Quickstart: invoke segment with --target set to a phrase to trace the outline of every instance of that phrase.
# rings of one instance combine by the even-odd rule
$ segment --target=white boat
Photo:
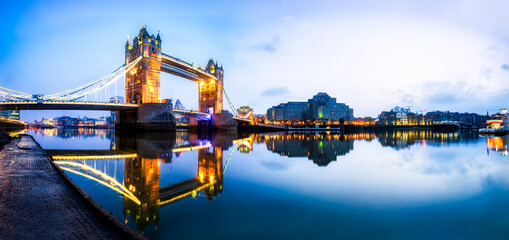
[[[501,111],[501,115],[500,119],[487,120],[487,128],[483,128],[479,130],[480,133],[485,134],[509,134],[509,119],[508,121],[509,115],[507,109],[502,109]]]

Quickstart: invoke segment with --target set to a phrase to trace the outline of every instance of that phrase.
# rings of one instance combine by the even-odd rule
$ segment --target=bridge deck
[[[128,158],[137,157],[137,153],[134,151],[112,150],[50,150],[45,151],[56,160],[69,160],[92,159],[109,159],[124,158]]]
[[[160,207],[168,204],[182,199],[193,194],[191,193],[194,191],[198,192],[209,186],[214,183],[203,183],[197,178],[195,178],[182,182],[163,188],[159,189],[160,197]]]
[[[161,198],[164,198],[168,196],[184,190],[184,191],[190,189],[197,187],[200,183],[200,181],[196,178],[194,178],[189,180],[181,182],[162,188],[159,189],[159,193]]]
[[[40,103],[36,101],[4,101],[0,103],[0,110],[98,110],[111,111],[134,110],[140,106],[136,104],[120,103],[96,102],[74,101],[47,101]]]

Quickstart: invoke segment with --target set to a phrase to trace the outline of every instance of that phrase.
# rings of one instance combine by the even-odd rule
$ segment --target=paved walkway
[[[37,145],[31,136],[23,135],[6,144],[0,154],[0,239],[124,239],[130,237],[123,232],[116,230],[108,220],[92,209],[75,189],[70,186],[52,165],[44,150]]]

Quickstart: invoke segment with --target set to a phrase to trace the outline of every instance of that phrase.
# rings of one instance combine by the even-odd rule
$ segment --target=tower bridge
[[[175,130],[175,114],[183,114],[191,116],[193,119],[189,125],[190,129],[200,126],[209,126],[221,129],[236,129],[238,121],[245,120],[237,114],[223,87],[224,75],[224,68],[210,58],[205,68],[198,67],[196,63],[190,63],[162,52],[162,41],[159,33],[155,36],[149,34],[144,25],[132,41],[128,39],[125,45],[125,63],[113,72],[105,77],[83,86],[55,94],[31,94],[0,87],[0,97],[5,100],[0,102],[0,110],[98,110],[117,111],[116,128],[137,128],[147,130]],[[182,110],[174,110],[171,105],[161,100],[160,89],[160,78],[161,72],[172,74],[197,83],[198,97],[198,111]],[[92,101],[87,101],[88,96],[95,95],[104,88],[106,93],[109,86],[116,85],[123,76],[125,80],[125,103],[112,103]],[[234,116],[223,111],[223,93],[226,97]]]
[[[169,55],[162,53],[161,47],[162,43],[159,33],[155,36],[149,34],[144,25],[137,36],[133,39],[132,45],[128,38],[125,46],[126,66],[140,58],[142,59],[136,65],[126,76],[126,101],[134,103],[156,103],[160,102],[160,77],[161,71],[175,75],[198,83],[198,87],[199,111],[208,113],[221,114],[223,109],[223,78],[224,74],[222,66],[218,66],[211,58],[204,69],[199,68],[196,64],[191,64]]]

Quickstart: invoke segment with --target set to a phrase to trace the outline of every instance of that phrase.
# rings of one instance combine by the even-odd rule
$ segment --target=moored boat
[[[487,127],[479,130],[479,133],[486,134],[509,134],[509,119],[508,121],[509,114],[507,110],[508,109],[502,109],[499,119],[493,119],[487,120]]]

